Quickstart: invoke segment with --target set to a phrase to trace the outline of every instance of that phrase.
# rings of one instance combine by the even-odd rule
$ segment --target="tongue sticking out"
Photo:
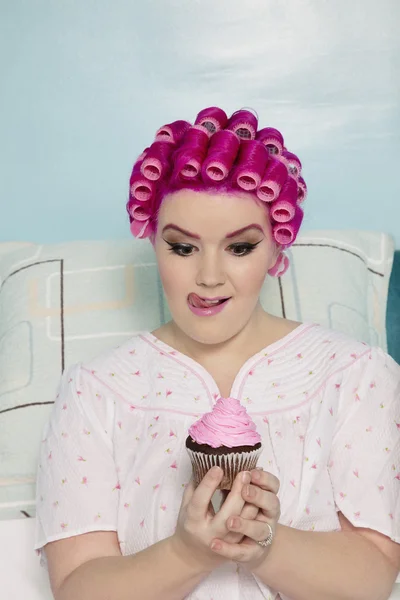
[[[222,304],[223,300],[216,302],[209,302],[204,300],[200,298],[197,294],[191,293],[189,296],[189,303],[196,308],[209,308],[218,304]]]

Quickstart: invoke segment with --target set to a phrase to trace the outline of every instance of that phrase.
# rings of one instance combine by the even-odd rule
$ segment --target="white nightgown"
[[[49,422],[44,430],[37,481],[37,509],[35,549],[41,556],[41,565],[47,567],[43,546],[48,542],[98,530],[116,531],[123,556],[137,553],[174,532],[184,487],[191,475],[191,466],[185,447],[188,428],[202,414],[209,411],[220,394],[215,381],[201,365],[162,342],[149,332],[144,332],[86,364],[75,365],[63,376]],[[258,464],[280,479],[281,524],[308,531],[335,531],[341,529],[336,511],[341,511],[353,525],[375,529],[400,544],[400,366],[379,348],[373,348],[315,324],[303,324],[282,339],[265,348],[247,361],[236,376],[230,396],[239,399],[253,419],[262,438],[263,450]],[[191,600],[272,600],[280,596],[241,566],[229,562],[205,578],[187,598]]]

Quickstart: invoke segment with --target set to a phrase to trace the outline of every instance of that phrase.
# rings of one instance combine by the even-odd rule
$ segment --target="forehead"
[[[269,220],[266,205],[248,194],[239,192],[235,194],[229,193],[215,193],[197,192],[190,190],[181,190],[164,198],[160,208],[158,219],[158,225],[160,229],[168,223],[172,223],[190,231],[197,232],[200,236],[212,233],[223,235],[253,223],[259,224],[265,231],[269,229]]]

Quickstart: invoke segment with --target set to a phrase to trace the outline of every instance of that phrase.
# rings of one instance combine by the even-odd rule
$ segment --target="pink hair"
[[[303,217],[302,205],[307,195],[307,186],[301,174],[302,166],[298,157],[286,149],[282,133],[270,127],[259,130],[257,117],[251,112],[246,110],[235,111],[229,119],[222,109],[215,107],[203,109],[197,116],[194,125],[182,120],[165,125],[158,130],[150,147],[145,149],[134,164],[130,180],[130,192],[127,207],[133,236],[141,238],[154,237],[157,226],[157,217],[162,200],[166,195],[182,189],[189,189],[203,192],[232,193],[245,192],[264,202],[270,217],[273,235],[277,243],[285,248],[291,245],[296,239]],[[280,256],[278,273],[289,263]]]

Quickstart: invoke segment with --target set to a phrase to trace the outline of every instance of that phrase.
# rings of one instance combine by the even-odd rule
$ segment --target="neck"
[[[250,319],[244,328],[232,337],[218,344],[205,344],[193,339],[188,336],[181,330],[177,326],[172,320],[169,325],[171,338],[171,345],[200,363],[204,363],[211,360],[214,360],[221,356],[227,356],[240,357],[248,355],[250,356],[267,345],[280,337],[277,332],[280,327],[282,320],[266,313],[259,303],[255,309]]]

